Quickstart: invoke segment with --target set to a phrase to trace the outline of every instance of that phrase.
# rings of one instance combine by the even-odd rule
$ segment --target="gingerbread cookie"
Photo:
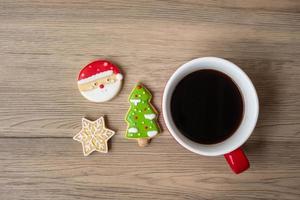
[[[108,151],[107,141],[115,134],[115,132],[105,127],[104,117],[101,117],[95,121],[91,121],[84,118],[82,118],[82,130],[77,134],[73,137],[73,139],[82,143],[83,152],[84,156],[87,156],[94,151],[102,152],[103,153],[107,153]]]
[[[104,102],[109,100],[116,96],[121,88],[122,82],[123,77],[119,70],[117,66],[108,61],[104,60],[98,60],[89,64],[82,69],[79,74],[78,79],[78,86],[79,90],[84,97],[89,100],[93,102]]]
[[[139,146],[146,146],[151,138],[152,138],[158,134],[160,129],[157,120],[158,113],[150,103],[152,96],[151,94],[142,84],[138,83],[134,88],[131,93],[129,97],[130,107],[126,116],[126,121],[128,125],[126,133],[126,137],[129,139],[137,139]]]

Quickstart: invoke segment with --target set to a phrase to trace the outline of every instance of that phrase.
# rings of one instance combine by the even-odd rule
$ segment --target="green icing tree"
[[[157,123],[157,112],[150,103],[152,96],[151,94],[142,84],[138,83],[132,91],[129,97],[130,107],[126,116],[126,119],[128,126],[126,133],[126,137],[130,139],[137,139],[139,146],[146,146],[151,138],[155,136],[159,133],[159,127]]]

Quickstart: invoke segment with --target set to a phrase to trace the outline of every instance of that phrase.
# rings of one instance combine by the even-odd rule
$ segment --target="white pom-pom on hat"
[[[122,80],[123,79],[123,75],[119,73],[116,75],[117,80]]]

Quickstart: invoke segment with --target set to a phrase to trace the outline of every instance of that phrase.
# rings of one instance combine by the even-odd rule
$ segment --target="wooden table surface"
[[[77,1],[21,1],[1,0],[0,5],[0,190],[0,200],[25,199],[54,199],[58,200],[81,199],[155,199],[164,200],[187,199],[300,199],[300,2],[296,0],[270,0],[234,1],[230,0],[216,1],[211,0],[143,1]],[[153,104],[160,110],[163,90],[166,82],[172,73],[182,64],[195,57],[214,56],[227,58],[240,66],[252,79],[258,92],[261,107],[259,119],[256,129],[244,147],[251,163],[251,169],[240,175],[232,174],[223,157],[206,157],[197,155],[188,151],[175,142],[167,131],[161,113],[159,120],[164,132],[145,148],[139,148],[135,141],[123,139],[126,125],[123,119],[129,107],[127,100],[128,94],[137,81],[142,81],[154,94]],[[77,73],[90,60],[105,58],[117,63],[125,74],[124,86],[119,95],[110,102],[98,104],[86,101],[80,94],[77,88]],[[85,116],[92,120],[104,114],[109,127],[118,133],[111,139],[109,154],[94,153],[87,158],[82,155],[81,144],[71,139],[81,128],[81,118]]]

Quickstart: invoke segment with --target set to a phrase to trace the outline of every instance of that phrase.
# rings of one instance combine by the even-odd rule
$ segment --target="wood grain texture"
[[[224,199],[300,199],[300,100],[300,2],[296,0],[215,1],[211,0],[198,1],[188,0],[166,1],[81,1],[77,0],[67,1],[18,1],[0,0],[0,199],[55,199],[59,200],[76,199]],[[159,120],[164,132],[146,148],[138,148],[136,142],[123,139],[126,125],[123,119],[128,108],[127,96],[136,81],[142,81],[154,94],[153,104],[160,110],[163,88],[170,75],[182,64],[191,59],[205,56],[217,56],[226,58],[236,63],[248,74],[253,81],[259,94],[261,110],[257,127],[244,148],[252,164],[251,169],[242,175],[237,176],[231,173],[222,157],[205,157],[196,155],[180,147],[168,133],[161,116]],[[125,76],[124,87],[118,96],[110,102],[99,104],[87,102],[78,92],[76,81],[78,71],[88,62],[100,58],[107,58],[119,65]],[[80,118],[84,116],[92,120],[104,114],[109,127],[117,132],[110,142],[110,152],[106,155],[95,153],[86,158],[82,156],[80,144],[71,139],[81,128]]]

